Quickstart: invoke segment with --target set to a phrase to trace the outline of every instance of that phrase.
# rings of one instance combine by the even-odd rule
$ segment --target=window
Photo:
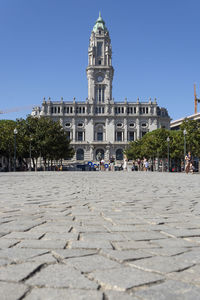
[[[100,61],[99,59],[98,64],[101,65],[101,60]]]
[[[83,141],[83,132],[79,131],[77,133],[77,140],[79,141]]]
[[[104,107],[102,107],[102,114],[104,114]]]
[[[148,107],[146,107],[146,114],[148,114]]]
[[[122,149],[118,149],[116,152],[116,160],[123,160],[123,150]]]
[[[78,123],[78,127],[83,127],[83,123]]]
[[[97,132],[97,141],[103,141],[103,132]]]
[[[118,141],[122,141],[122,132],[118,131],[116,134],[116,140]]]
[[[127,109],[127,114],[129,114],[129,106]]]
[[[95,96],[96,102],[103,102],[104,104],[105,94],[105,89],[104,85],[96,85],[95,92]]]
[[[135,132],[131,131],[129,133],[129,141],[134,141],[134,133]]]
[[[130,127],[134,127],[136,125],[134,123],[130,123],[129,125]]]
[[[142,131],[142,137],[147,133],[144,131]]]
[[[67,127],[70,127],[71,124],[68,122],[64,125]]]
[[[102,90],[102,101],[104,104],[104,97],[105,91],[105,87],[103,85]]]
[[[99,33],[101,36],[101,31],[99,29]]]
[[[122,107],[122,113],[124,113],[124,107]]]
[[[102,56],[102,47],[103,43],[101,42],[97,42],[97,57],[98,57]]]
[[[145,128],[143,127],[147,127],[147,123],[143,123],[142,122],[141,127]]]
[[[83,107],[83,113],[85,113],[85,107]]]
[[[134,107],[134,113],[136,113],[136,107]]]
[[[69,113],[69,107],[67,107],[66,110],[67,113]]]
[[[76,155],[76,159],[79,160],[84,160],[84,150],[82,149],[78,149]]]
[[[117,127],[122,127],[122,123],[117,123]]]
[[[53,107],[51,107],[51,113],[53,113]]]
[[[115,107],[115,114],[117,114],[117,107]]]
[[[60,113],[60,107],[58,107],[58,113]]]
[[[79,113],[81,113],[81,107],[79,107]]]
[[[67,140],[70,141],[70,131],[67,131],[66,134]]]
[[[131,106],[130,108],[130,112],[132,115],[133,111],[133,108]]]
[[[142,108],[142,113],[145,114],[145,107]]]
[[[72,115],[73,111],[73,108],[71,106],[70,108],[70,112]]]
[[[120,111],[121,111],[119,106],[118,108],[118,112],[120,115]]]
[[[66,113],[66,107],[64,107],[64,113]]]

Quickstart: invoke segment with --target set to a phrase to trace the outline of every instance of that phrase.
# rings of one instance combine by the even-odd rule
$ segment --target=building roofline
[[[195,119],[193,120],[198,119],[200,119],[200,111],[199,113],[188,116],[175,120],[170,123],[170,127],[173,126],[177,126],[182,123],[185,119],[193,119],[191,120]]]

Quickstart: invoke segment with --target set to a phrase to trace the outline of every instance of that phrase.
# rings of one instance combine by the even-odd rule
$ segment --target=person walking
[[[189,153],[185,156],[185,170],[186,174],[188,174],[190,170],[192,162],[191,152],[187,152]]]

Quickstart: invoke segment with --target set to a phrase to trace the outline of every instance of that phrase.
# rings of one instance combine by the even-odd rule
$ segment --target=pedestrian
[[[148,171],[149,164],[147,159],[145,157],[143,160],[144,171]]]
[[[128,160],[126,156],[124,156],[123,170],[126,171],[127,171],[127,162]]]
[[[187,152],[189,153],[185,156],[185,170],[186,174],[188,174],[190,170],[190,166],[192,162],[191,163],[192,157],[191,156],[191,152]]]

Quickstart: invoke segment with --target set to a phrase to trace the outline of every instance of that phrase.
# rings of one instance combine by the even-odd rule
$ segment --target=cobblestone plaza
[[[96,300],[131,299],[138,300],[189,299],[194,300],[200,298],[200,232],[199,175],[188,175],[179,173],[123,172],[39,172],[35,173],[14,173],[0,174],[1,189],[0,194],[0,300],[15,300],[24,299],[29,300],[86,299]]]

